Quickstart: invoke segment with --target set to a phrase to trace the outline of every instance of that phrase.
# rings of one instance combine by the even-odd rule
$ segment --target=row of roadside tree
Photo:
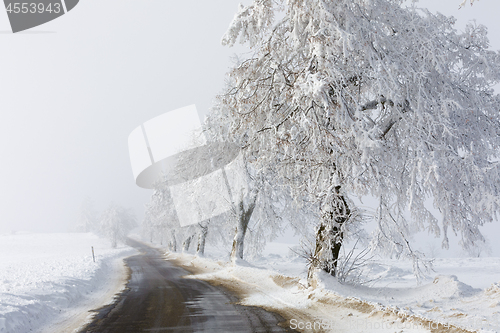
[[[347,239],[364,238],[366,247],[376,252],[413,260],[416,274],[426,263],[410,241],[413,233],[425,231],[432,237],[441,237],[443,249],[449,246],[448,232],[458,235],[463,249],[471,249],[485,241],[480,229],[485,223],[494,221],[500,209],[500,98],[493,88],[500,80],[500,53],[488,49],[487,29],[481,25],[469,24],[463,32],[457,32],[454,19],[416,7],[419,3],[397,0],[276,0],[254,0],[250,5],[240,7],[222,41],[230,47],[239,41],[249,47],[251,56],[236,63],[228,73],[227,87],[219,96],[205,123],[205,130],[213,141],[232,142],[241,148],[251,189],[233,201],[231,211],[219,221],[203,221],[198,225],[182,228],[177,224],[166,184],[158,184],[146,212],[145,231],[151,237],[160,237],[174,250],[189,247],[196,233],[201,254],[208,233],[214,240],[230,243],[232,259],[243,258],[244,238],[251,236],[251,248],[258,251],[267,239],[273,238],[287,224],[314,237],[309,249],[310,278],[318,268],[336,276],[341,250]],[[356,207],[353,198],[373,197],[378,203],[371,214],[365,214]],[[370,235],[363,233],[363,223],[368,215],[377,225]]]

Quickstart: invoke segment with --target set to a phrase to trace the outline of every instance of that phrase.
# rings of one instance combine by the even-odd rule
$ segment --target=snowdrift
[[[60,321],[84,321],[89,314],[88,310],[110,302],[115,292],[122,287],[116,284],[124,282],[124,271],[122,260],[125,256],[132,255],[136,251],[126,246],[115,249],[110,248],[109,242],[91,234],[75,234],[29,234],[0,236],[0,333],[12,332],[21,333],[25,332],[62,331],[57,329]],[[94,263],[90,247],[93,246],[96,254]],[[68,327],[66,322],[64,332]]]

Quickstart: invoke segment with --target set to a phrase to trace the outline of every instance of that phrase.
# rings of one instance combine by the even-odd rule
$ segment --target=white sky
[[[16,230],[37,231],[66,231],[77,218],[81,202],[87,195],[94,199],[99,210],[112,201],[132,208],[141,219],[144,205],[152,192],[135,186],[128,155],[127,139],[130,132],[145,121],[173,109],[193,104],[202,112],[207,112],[214,97],[220,90],[234,50],[220,46],[220,40],[236,11],[238,2],[230,0],[150,0],[146,1],[118,0],[89,1],[82,0],[72,11],[62,17],[24,33],[12,34],[6,12],[0,10],[0,115],[0,233]],[[500,0],[481,0],[458,11],[459,0],[421,0],[420,4],[459,18],[459,27],[474,18],[488,26],[493,49],[500,49],[500,23],[497,17],[500,10]]]
[[[156,0],[142,1],[120,0],[88,1],[82,0],[71,12],[51,22],[20,34],[11,34],[6,12],[0,9],[0,110],[1,114],[0,149],[0,233],[15,230],[48,231],[65,230],[77,217],[80,205],[85,195],[94,198],[100,210],[112,200],[127,207],[133,207],[138,216],[142,218],[143,206],[152,192],[137,187],[134,182],[128,154],[127,139],[130,132],[145,121],[168,111],[194,103],[200,111],[207,111],[214,97],[222,88],[230,57],[235,51],[220,45],[220,40],[237,8],[237,2],[228,0],[188,0],[178,1]]]

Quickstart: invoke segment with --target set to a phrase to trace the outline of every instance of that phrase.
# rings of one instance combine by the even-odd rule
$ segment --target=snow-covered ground
[[[305,261],[290,249],[290,244],[270,243],[261,257],[233,265],[224,257],[227,250],[207,247],[207,258],[196,258],[191,254],[168,254],[168,256],[198,270],[196,277],[230,286],[243,297],[242,304],[261,306],[276,310],[291,319],[289,326],[308,332],[330,331],[343,332],[464,332],[456,327],[483,332],[500,332],[500,258],[439,258],[434,261],[434,270],[418,286],[411,271],[411,263],[393,260],[374,260],[366,266],[373,281],[362,286],[341,285],[329,276],[321,274],[316,288],[306,287]],[[72,332],[92,316],[88,311],[112,301],[115,294],[124,286],[126,273],[122,259],[137,252],[129,247],[110,248],[110,243],[91,234],[22,234],[0,236],[0,332]],[[92,261],[91,246],[95,248],[96,262]]]
[[[42,332],[71,332],[91,316],[89,310],[111,302],[115,293],[124,287],[126,274],[122,259],[137,252],[133,249],[122,245],[115,249],[111,249],[109,241],[87,233],[61,233],[59,234],[30,234],[0,235],[0,332],[5,333]],[[91,246],[95,248],[95,263],[92,257]]]
[[[242,292],[244,304],[268,307],[282,312],[294,321],[288,323],[296,328],[304,327],[304,331],[367,332],[466,332],[466,330],[482,332],[500,332],[500,258],[443,258],[434,260],[434,268],[418,285],[413,274],[410,262],[391,260],[373,260],[364,268],[371,271],[372,282],[359,286],[340,284],[327,274],[320,274],[316,289],[306,286],[305,261],[290,250],[290,244],[270,243],[267,247],[262,257],[233,265],[227,260],[220,260],[221,251],[213,248],[207,248],[207,258],[197,258],[188,254],[168,254],[170,258],[176,259],[188,266],[203,270],[195,277],[234,286]],[[308,331],[307,324],[317,326]],[[211,260],[211,253],[216,253]]]

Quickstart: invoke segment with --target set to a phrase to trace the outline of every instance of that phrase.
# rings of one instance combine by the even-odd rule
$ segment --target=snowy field
[[[318,326],[314,329],[303,331],[365,332],[466,332],[460,329],[481,332],[500,332],[500,258],[440,258],[435,260],[434,269],[418,284],[412,272],[411,262],[391,260],[374,260],[364,268],[371,271],[370,278],[375,280],[361,286],[353,286],[339,283],[327,275],[320,274],[317,288],[306,288],[306,278],[305,261],[289,249],[289,244],[269,243],[261,258],[242,262],[234,266],[226,260],[219,260],[221,251],[213,248],[207,248],[207,257],[200,259],[187,254],[169,254],[170,258],[176,258],[188,265],[199,268],[205,272],[196,277],[214,282],[229,281],[248,286],[242,303],[281,310],[290,317],[296,315],[294,325],[301,323],[305,326],[312,318]],[[309,319],[301,318],[299,313],[308,315]],[[211,258],[211,253],[220,253]],[[248,289],[254,290],[249,294]],[[323,324],[320,331],[319,324]]]
[[[78,233],[62,233],[58,234],[30,234],[0,235],[0,332],[5,333],[42,332],[71,332],[91,316],[89,310],[111,302],[115,293],[119,291],[124,285],[126,274],[122,259],[137,252],[129,247],[121,246],[112,250],[109,242],[92,234]],[[91,245],[94,247],[96,263],[92,260]]]

